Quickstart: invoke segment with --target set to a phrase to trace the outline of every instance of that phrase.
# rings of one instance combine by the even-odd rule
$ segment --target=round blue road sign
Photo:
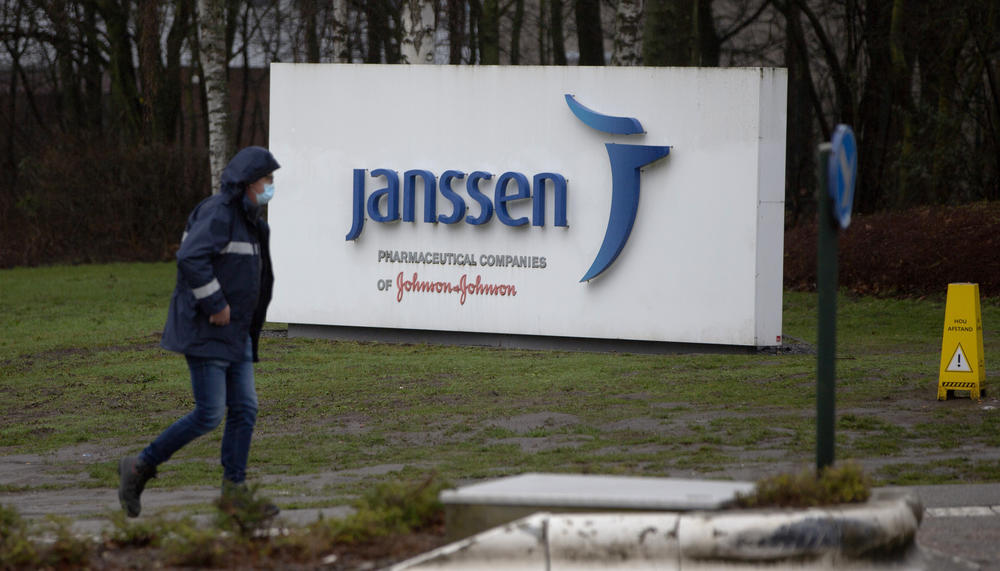
[[[834,213],[839,223],[840,227],[846,229],[850,224],[857,170],[857,147],[853,131],[849,126],[840,123],[836,128],[831,141],[831,151],[828,167],[828,187],[830,195],[834,202]]]

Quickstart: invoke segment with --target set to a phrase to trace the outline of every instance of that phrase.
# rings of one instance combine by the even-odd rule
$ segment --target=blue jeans
[[[221,448],[221,461],[224,479],[234,483],[242,483],[245,479],[250,446],[258,410],[249,338],[247,360],[234,362],[215,359],[187,356],[195,405],[194,410],[171,425],[140,453],[140,460],[147,465],[156,466],[168,460],[174,453],[193,440],[217,427],[225,416],[225,425]]]

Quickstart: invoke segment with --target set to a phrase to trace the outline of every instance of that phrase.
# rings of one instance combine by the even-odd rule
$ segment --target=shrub
[[[437,498],[440,491],[449,486],[432,475],[419,482],[387,482],[376,485],[356,502],[356,512],[344,519],[320,521],[274,538],[259,532],[271,519],[263,508],[268,500],[258,495],[256,487],[247,487],[242,495],[232,495],[216,504],[219,510],[215,526],[202,527],[185,518],[176,521],[159,518],[129,521],[118,511],[109,515],[114,529],[106,534],[100,548],[94,542],[73,536],[68,519],[51,517],[38,527],[29,526],[14,509],[0,505],[0,569],[83,568],[101,559],[103,568],[114,568],[114,562],[128,562],[129,568],[171,566],[206,568],[253,568],[273,565],[275,569],[293,562],[308,562],[337,548],[369,543],[384,537],[394,542],[396,536],[440,525],[444,510]],[[51,539],[42,545],[31,540],[33,536]]]
[[[0,505],[0,568],[15,568],[36,565],[40,562],[36,546],[29,540],[28,527],[15,508]]]
[[[181,529],[195,526],[188,518],[174,521],[169,521],[158,517],[128,520],[123,511],[114,511],[109,516],[113,528],[105,537],[106,541],[118,547],[133,547],[137,548],[150,547],[160,547],[169,535],[178,533]]]
[[[738,494],[735,503],[738,507],[751,508],[781,507],[800,508],[866,502],[870,496],[871,483],[859,464],[851,460],[841,464],[825,468],[817,475],[812,469],[806,469],[796,474],[780,474],[757,481],[754,491],[748,494]]]
[[[94,139],[63,136],[21,160],[15,189],[0,180],[0,225],[4,247],[0,249],[0,267],[54,263],[89,263],[119,261],[157,261],[169,258],[180,240],[187,214],[199,200],[209,195],[212,188],[208,180],[207,155],[203,152],[158,144],[127,146]]]
[[[84,566],[89,561],[94,550],[94,542],[76,537],[72,532],[70,520],[61,517],[49,516],[40,526],[30,526],[14,508],[0,505],[0,569],[31,569],[40,567],[77,568]],[[32,540],[32,537],[44,537],[50,539],[42,545]]]
[[[217,528],[199,528],[191,526],[186,526],[178,528],[164,539],[163,547],[167,564],[199,568],[213,568],[225,567],[229,563],[244,556],[246,551],[246,542],[240,537],[229,534],[221,534]]]
[[[82,568],[90,561],[95,545],[91,540],[79,537],[74,534],[71,527],[71,520],[65,517],[57,516],[48,516],[41,527],[37,532],[40,536],[52,538],[52,542],[43,549],[39,549],[40,558],[44,566],[59,568]]]
[[[331,541],[341,543],[360,543],[374,538],[406,533],[436,524],[443,518],[443,507],[438,498],[440,491],[448,487],[447,483],[438,480],[434,474],[419,482],[381,482],[363,495],[355,504],[356,512],[343,520],[320,521],[311,526],[310,533],[328,536]]]
[[[234,485],[215,503],[218,509],[216,524],[221,529],[234,531],[244,538],[250,538],[263,532],[275,515],[268,510],[271,505],[270,499],[259,495],[259,485]]]

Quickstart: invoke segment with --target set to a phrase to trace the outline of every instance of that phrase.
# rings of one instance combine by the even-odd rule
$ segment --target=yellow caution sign
[[[943,335],[937,400],[946,400],[953,391],[968,391],[971,399],[979,399],[984,388],[985,376],[983,341],[983,335],[978,284],[966,283],[953,283],[948,286]]]

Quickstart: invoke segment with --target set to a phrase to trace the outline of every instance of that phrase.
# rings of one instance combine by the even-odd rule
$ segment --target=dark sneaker
[[[141,462],[137,456],[121,458],[119,465],[120,484],[118,493],[121,506],[128,517],[136,517],[140,514],[141,508],[140,497],[148,480],[156,476],[156,467],[147,465]]]
[[[267,498],[258,495],[256,486],[250,487],[245,483],[236,484],[227,480],[223,480],[221,497],[219,503],[220,507],[225,511],[231,513],[235,511],[243,512],[250,517],[262,519],[269,519],[279,514],[281,509]]]

